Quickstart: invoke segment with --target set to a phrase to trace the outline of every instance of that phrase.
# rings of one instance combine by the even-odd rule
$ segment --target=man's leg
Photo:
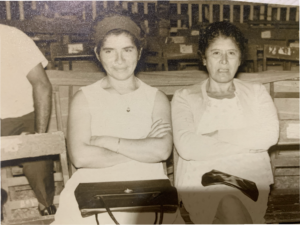
[[[29,182],[29,183],[33,190],[39,202],[46,207],[52,206],[55,192],[54,187],[53,165],[53,161],[50,159],[47,160],[41,160],[37,161],[25,162],[23,164],[23,171]]]
[[[53,163],[52,159],[42,159],[44,160],[32,161],[22,163],[23,167],[23,171],[29,182],[29,183],[33,190],[40,204],[46,207],[52,206],[55,192],[53,172]],[[18,118],[13,118],[1,119],[1,136],[5,136],[20,135],[22,132],[35,133],[34,128],[34,113],[31,113]]]

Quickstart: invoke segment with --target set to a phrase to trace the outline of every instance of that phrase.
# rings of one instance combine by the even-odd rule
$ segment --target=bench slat
[[[278,176],[300,176],[300,173],[299,168],[276,168],[275,170],[275,174],[273,175]]]
[[[298,204],[299,206],[299,191],[297,196],[297,194],[289,195],[272,195],[272,193],[269,197],[268,205],[291,205]]]
[[[149,85],[157,87],[161,86],[188,85],[192,85],[201,81],[207,78],[207,73],[203,71],[196,70],[192,71],[165,71],[145,72],[141,72],[136,76]],[[105,73],[95,72],[88,72],[90,73],[83,72],[67,71],[47,70],[46,72],[52,84],[52,85],[69,86],[84,86],[95,82],[104,77]],[[239,73],[236,77],[242,80],[256,82],[264,83],[268,83],[277,81],[290,79],[299,78],[299,72],[295,71],[263,71],[265,72],[253,73]]]
[[[290,223],[295,222],[299,222],[300,220],[300,214],[299,212],[295,213],[290,213],[284,212],[286,213],[280,213],[266,214],[265,217],[266,223],[282,223],[283,221],[285,224],[287,220]]]
[[[299,165],[300,159],[298,158],[285,158],[281,157],[283,158],[276,158],[273,160],[272,161],[273,166],[278,167],[298,167],[299,169]]]
[[[22,177],[16,177],[8,178],[4,181],[8,184],[7,185],[11,187],[12,186],[27,185],[29,184],[28,179],[24,176],[20,176]],[[63,181],[63,178],[62,173],[58,172],[59,173],[54,173],[54,181]]]
[[[292,204],[294,205],[272,205],[270,208],[269,206],[266,214],[271,213],[278,213],[293,212],[298,213],[296,212],[300,213],[299,211],[300,209],[299,203],[298,205],[296,204]]]
[[[36,198],[30,198],[32,199],[19,200],[11,201],[10,204],[11,209],[16,209],[25,208],[36,207],[38,206],[38,202]],[[54,196],[53,204],[55,205],[59,204],[59,196],[55,195],[57,196]]]
[[[33,157],[44,155],[49,155],[60,154],[65,152],[65,143],[64,134],[61,132],[54,132],[55,135],[51,134],[46,134],[24,135],[1,137],[1,161],[17,159]]]
[[[47,225],[51,224],[54,220],[54,216],[56,215],[50,215],[46,216],[37,217],[29,218],[17,219],[11,220],[9,221],[9,225]],[[3,225],[6,225],[6,223],[3,223]]]
[[[294,137],[294,135],[291,136],[293,137],[292,139],[289,135],[290,132],[291,134],[292,130],[291,128],[294,126],[298,129],[299,129],[299,120],[280,120],[280,133],[279,140],[278,144],[281,145],[298,145],[300,141],[299,138],[299,131],[297,137]]]

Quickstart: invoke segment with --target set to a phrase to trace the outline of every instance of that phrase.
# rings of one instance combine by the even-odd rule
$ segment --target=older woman
[[[70,109],[68,125],[68,148],[71,161],[78,169],[68,182],[60,197],[60,204],[55,219],[55,224],[96,224],[95,217],[82,218],[73,192],[79,183],[97,182],[168,179],[164,172],[162,161],[168,158],[172,149],[172,141],[170,105],[166,96],[155,88],[149,86],[134,76],[134,72],[142,50],[143,32],[138,24],[131,19],[130,15],[123,11],[118,14],[112,11],[103,15],[95,25],[94,39],[96,43],[95,54],[105,70],[106,76],[95,83],[82,88],[74,96]],[[113,213],[118,222],[122,224],[153,223],[155,217],[154,213],[120,213]],[[100,224],[114,223],[107,213],[98,214]],[[165,214],[163,223],[173,223],[178,214]]]
[[[243,58],[245,40],[240,30],[228,22],[216,22],[207,27],[199,43],[200,52],[202,56],[203,62],[207,69],[209,77],[202,82],[187,88],[181,89],[176,92],[172,102],[172,116],[174,139],[175,145],[180,156],[178,164],[176,185],[185,206],[189,213],[193,223],[263,223],[268,201],[269,185],[273,183],[273,179],[268,152],[269,147],[277,143],[279,131],[277,113],[271,98],[263,85],[239,80],[234,78]],[[237,188],[242,181],[251,184],[255,183],[259,193],[257,201],[251,199]],[[205,180],[203,175],[214,170],[218,172],[214,174],[220,178],[225,177],[224,182],[232,186],[218,183],[214,185],[204,186]],[[222,173],[229,174],[223,176]]]

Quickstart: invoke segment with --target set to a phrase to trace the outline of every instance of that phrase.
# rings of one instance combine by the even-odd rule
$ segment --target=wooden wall
[[[178,28],[187,27],[191,27],[199,23],[211,22],[227,20],[231,22],[241,23],[250,22],[254,22],[254,24],[265,22],[279,22],[285,25],[291,22],[299,22],[299,6],[294,6],[270,4],[251,3],[240,1],[194,1],[190,0],[188,1],[169,1],[170,13],[170,23],[172,32],[176,32]],[[154,18],[157,12],[159,1],[76,1],[53,3],[54,2],[28,1],[7,1],[5,2],[0,2],[0,20],[18,20],[22,21],[31,19],[36,17],[43,16],[51,19],[60,16],[69,14],[83,22],[91,21],[98,15],[101,10],[119,5],[133,12],[143,15],[145,26],[149,28],[155,27],[157,22]]]

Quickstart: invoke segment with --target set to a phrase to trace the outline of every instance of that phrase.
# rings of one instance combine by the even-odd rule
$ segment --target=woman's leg
[[[240,200],[236,197],[232,195],[228,195],[224,197],[223,197],[219,203],[215,217],[214,221],[212,222],[215,224],[249,224],[253,223],[252,219],[249,213],[246,208]]]

